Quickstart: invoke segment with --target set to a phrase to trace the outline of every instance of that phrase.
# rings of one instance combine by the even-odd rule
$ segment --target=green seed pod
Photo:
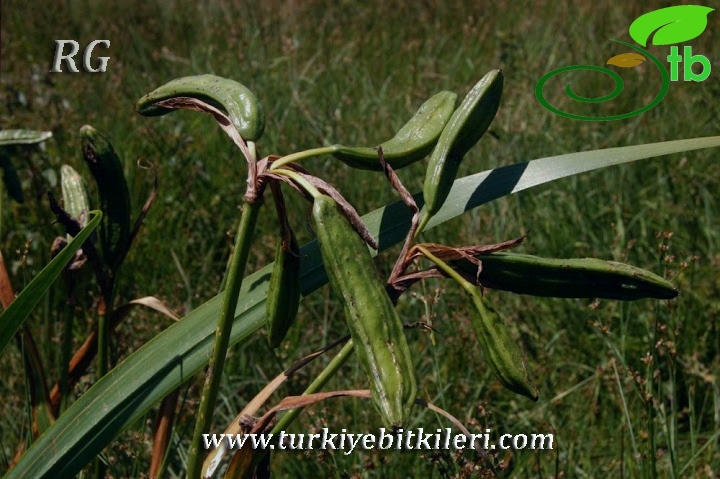
[[[73,219],[77,220],[81,227],[86,227],[88,220],[87,214],[90,210],[88,195],[84,179],[69,165],[61,165],[61,185],[64,209]]]
[[[536,401],[539,397],[537,389],[532,381],[522,353],[517,345],[510,335],[502,319],[477,289],[471,294],[474,312],[471,316],[472,324],[474,328],[484,356],[488,365],[498,380],[508,389]]]
[[[89,125],[85,125],[80,130],[84,158],[97,185],[99,205],[104,217],[98,230],[104,258],[107,265],[112,271],[116,270],[125,253],[128,246],[131,232],[130,217],[130,199],[121,161],[107,138]]]
[[[178,78],[173,80],[142,97],[136,105],[136,111],[145,116],[159,116],[174,111],[155,104],[161,101],[179,97],[191,97],[212,105],[227,114],[242,137],[248,141],[256,141],[263,135],[265,119],[261,105],[254,93],[239,82],[225,78],[207,74]]]
[[[312,214],[314,227],[318,240],[323,261],[332,289],[342,300],[347,321],[360,363],[368,378],[374,402],[387,426],[392,427],[404,424],[415,401],[417,390],[413,364],[402,323],[379,277],[370,253],[365,243],[358,235],[336,205],[335,201],[327,196],[321,195],[314,199]]]
[[[300,250],[294,235],[291,230],[289,244],[285,244],[282,238],[278,239],[275,255],[275,260],[269,284],[266,302],[266,317],[268,329],[268,342],[272,348],[279,347],[296,318],[300,300]]]
[[[494,118],[499,106],[503,87],[503,76],[501,70],[493,70],[488,73],[472,88],[446,125],[432,153],[428,166],[423,189],[425,205],[418,233],[422,230],[429,219],[441,208],[449,193],[458,171],[461,162],[465,155],[479,140],[488,128]]]
[[[434,95],[423,104],[416,113],[397,133],[393,138],[381,144],[383,150],[384,158],[393,169],[398,169],[413,163],[423,158],[431,152],[456,107],[457,96],[454,92],[444,91]],[[332,155],[353,168],[382,171],[376,149],[367,147],[346,147],[338,145],[339,150]]]
[[[679,293],[673,284],[661,277],[644,269],[621,263],[592,258],[553,259],[521,254],[504,252],[478,256],[482,264],[479,282],[486,287],[536,296],[567,298],[598,298],[624,300],[636,300],[645,298],[672,299]],[[451,263],[453,267],[466,273],[474,278],[478,267],[465,259]]]

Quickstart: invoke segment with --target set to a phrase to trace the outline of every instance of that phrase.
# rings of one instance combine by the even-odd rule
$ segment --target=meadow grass
[[[24,205],[3,201],[1,248],[18,291],[47,263],[52,239],[61,233],[43,197],[47,188],[60,195],[51,173],[67,162],[87,176],[80,154],[78,129],[86,122],[107,133],[123,158],[136,212],[151,188],[151,175],[134,165],[139,158],[154,164],[159,180],[158,198],[121,273],[118,298],[157,295],[182,315],[218,292],[246,179],[243,158],[207,116],[183,112],[156,119],[141,118],[132,111],[139,97],[174,77],[210,72],[239,80],[258,94],[267,114],[266,133],[258,145],[262,154],[283,154],[332,143],[372,145],[391,137],[429,95],[446,88],[463,95],[489,68],[503,68],[506,87],[499,113],[485,138],[466,157],[459,175],[555,154],[718,134],[718,86],[713,75],[704,83],[676,82],[659,107],[624,121],[586,123],[561,118],[542,108],[534,97],[535,82],[551,69],[574,64],[600,65],[620,51],[610,38],[628,40],[627,27],[640,13],[665,6],[665,2],[620,5],[614,2],[399,2],[395,4],[313,1],[224,2],[130,1],[113,4],[88,0],[49,2],[2,1],[0,85],[5,106],[0,111],[0,127],[52,130],[55,138],[19,167],[28,198]],[[521,252],[550,257],[597,257],[627,262],[670,277],[682,292],[671,303],[541,299],[496,292],[489,294],[526,352],[542,397],[536,404],[502,389],[485,366],[468,320],[465,299],[449,282],[429,282],[401,301],[398,308],[405,323],[431,318],[437,333],[409,332],[422,396],[455,414],[473,431],[489,428],[498,433],[555,433],[555,451],[497,452],[515,477],[712,477],[720,467],[720,409],[718,303],[719,230],[716,200],[720,172],[712,150],[648,160],[564,180],[493,202],[424,235],[425,240],[454,245],[492,243],[529,233]],[[298,358],[346,333],[340,305],[325,288],[303,301],[297,324],[280,350],[270,351],[262,334],[230,352],[215,421],[219,433],[265,383]],[[314,452],[274,454],[273,470],[280,477],[463,477],[483,473],[483,460],[471,454]],[[2,470],[29,434],[22,360],[17,348],[7,348],[0,383],[5,406],[0,429]],[[363,214],[396,198],[376,173],[352,170],[327,156],[304,163],[313,172],[333,182]],[[376,414],[366,401],[341,399],[308,410],[291,429],[301,433],[325,427],[364,433],[378,427]],[[54,39],[111,39],[109,68],[105,74],[51,74]],[[112,477],[139,477],[148,471],[152,417],[120,435],[104,453]],[[66,297],[59,283],[29,321],[52,379],[58,378],[60,325]],[[168,476],[182,475],[201,384],[200,376],[184,388],[168,464]],[[137,310],[119,327],[114,346],[119,361],[169,324],[161,316]],[[602,107],[602,112],[643,105],[656,94],[659,81],[649,64],[628,73],[625,101]],[[273,213],[261,217],[248,270],[253,271],[272,260],[277,226]],[[307,202],[290,193],[286,197],[301,244],[313,237],[306,227]],[[352,360],[327,387],[337,389],[364,387],[360,369]],[[279,393],[298,395],[327,362],[319,359]],[[74,337],[77,346],[92,326],[92,297],[79,307]],[[711,14],[708,33],[691,42],[694,50],[718,61],[712,42],[716,20]],[[398,172],[412,192],[422,188],[424,162]],[[410,427],[441,428],[448,424],[419,408]],[[610,87],[603,81],[582,77],[577,86],[598,95]],[[381,256],[379,266],[389,272],[396,250]],[[91,376],[75,389],[78,395],[92,383]],[[661,59],[665,49],[650,48]]]

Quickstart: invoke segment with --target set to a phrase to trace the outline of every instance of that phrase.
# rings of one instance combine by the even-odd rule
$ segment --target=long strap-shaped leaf
[[[98,382],[70,407],[45,434],[38,439],[6,477],[11,478],[40,478],[69,477],[75,474],[129,425],[141,417],[155,404],[206,365],[212,348],[215,326],[222,297],[218,295],[190,313],[185,318],[169,327],[127,358]],[[503,196],[562,178],[604,167],[667,154],[720,146],[720,137],[708,137],[561,155],[494,169],[459,179],[455,183],[443,207],[428,224],[429,228],[462,214],[468,210]],[[241,341],[264,325],[265,298],[272,264],[246,278],[243,282],[230,341],[231,345]],[[410,223],[410,212],[400,201],[374,211],[363,218],[371,233],[378,238],[381,251],[405,239]],[[305,296],[327,282],[316,241],[303,246],[302,283]]]
[[[92,211],[93,219],[78,234],[23,290],[0,316],[0,355],[25,320],[52,284],[72,258],[75,253],[98,225],[103,214],[99,211]]]
[[[40,143],[52,137],[52,132],[48,131],[18,130],[0,130],[0,147],[4,146],[26,144],[24,145]]]

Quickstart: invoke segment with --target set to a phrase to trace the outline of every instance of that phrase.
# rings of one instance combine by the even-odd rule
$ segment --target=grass
[[[60,194],[51,173],[67,162],[87,176],[81,161],[78,130],[86,122],[107,133],[124,159],[136,212],[151,188],[151,176],[134,165],[139,158],[154,163],[159,180],[158,198],[123,269],[117,296],[126,300],[152,293],[183,314],[218,292],[244,187],[243,159],[208,117],[183,112],[152,120],[133,114],[134,103],[145,93],[168,80],[188,74],[212,73],[237,79],[255,91],[267,111],[266,133],[259,145],[262,153],[287,153],[328,143],[375,144],[390,137],[429,95],[446,88],[463,95],[489,68],[502,68],[506,78],[505,96],[490,132],[465,159],[459,175],[554,154],[716,134],[718,130],[718,82],[675,82],[660,106],[640,116],[617,122],[576,122],[543,110],[534,97],[534,83],[551,69],[574,64],[600,65],[620,51],[610,38],[628,40],[627,27],[640,13],[667,5],[663,2],[622,5],[611,2],[467,2],[375,4],[313,0],[305,2],[125,2],[115,5],[80,0],[48,3],[3,1],[0,48],[1,127],[53,130],[54,138],[45,149],[18,163],[28,199],[23,205],[3,201],[1,248],[18,291],[47,263],[52,239],[61,233],[43,198],[46,188]],[[504,391],[486,370],[466,316],[464,297],[449,283],[430,282],[400,302],[401,316],[409,323],[429,314],[439,333],[409,332],[423,397],[454,413],[473,431],[487,427],[498,433],[554,432],[557,450],[505,454],[515,477],[711,477],[719,468],[720,413],[718,303],[719,228],[715,200],[720,172],[710,150],[645,161],[569,179],[493,202],[425,235],[427,240],[449,244],[492,243],[529,231],[523,252],[554,257],[594,256],[628,262],[674,279],[682,294],[672,303],[540,299],[494,292],[490,295],[526,351],[542,396],[535,404]],[[270,378],[298,358],[346,332],[339,307],[326,288],[303,302],[297,326],[281,349],[269,352],[262,335],[230,352],[215,422],[219,432]],[[339,453],[312,451],[307,462],[296,453],[274,454],[273,469],[279,476],[362,477],[462,477],[483,464],[477,457],[422,453]],[[22,361],[17,348],[7,348],[0,385],[7,411],[1,423],[2,470],[29,435]],[[395,198],[375,173],[354,171],[327,157],[304,165],[336,184],[362,213]],[[333,400],[304,413],[292,430],[300,433],[326,427],[366,433],[377,426],[377,417],[365,401]],[[102,74],[50,74],[55,39],[110,39],[108,72]],[[104,454],[112,477],[138,477],[149,470],[152,417],[123,434]],[[51,379],[57,378],[64,294],[60,284],[40,304],[30,323]],[[182,475],[201,382],[199,377],[183,390],[167,476]],[[159,316],[138,310],[119,328],[114,347],[119,360],[169,324]],[[625,100],[602,108],[635,108],[654,96],[657,79],[648,64],[628,74]],[[248,268],[253,271],[272,260],[277,226],[272,214],[261,217]],[[313,236],[305,227],[306,204],[294,195],[286,195],[301,244]],[[337,389],[363,386],[354,360],[328,386]],[[716,22],[711,13],[708,33],[692,41],[693,51],[717,61],[711,41]],[[82,303],[74,331],[76,346],[91,328],[92,303]],[[420,190],[425,166],[417,164],[399,172],[411,192]],[[309,366],[281,394],[299,394],[323,366]],[[446,423],[420,410],[412,427],[445,428]],[[602,93],[609,85],[581,78],[577,88]],[[388,272],[395,258],[385,253],[378,264]],[[79,394],[92,383],[92,375],[74,391]],[[650,51],[663,60],[664,48],[653,47]]]

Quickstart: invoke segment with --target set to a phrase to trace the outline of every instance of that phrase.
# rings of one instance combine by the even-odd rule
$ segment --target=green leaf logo
[[[652,40],[652,45],[666,45],[688,41],[698,37],[707,28],[707,15],[715,9],[709,7],[694,5],[681,5],[656,10],[645,14],[637,18],[631,25],[629,29],[630,36],[639,44],[646,48],[650,36],[655,33]]]

